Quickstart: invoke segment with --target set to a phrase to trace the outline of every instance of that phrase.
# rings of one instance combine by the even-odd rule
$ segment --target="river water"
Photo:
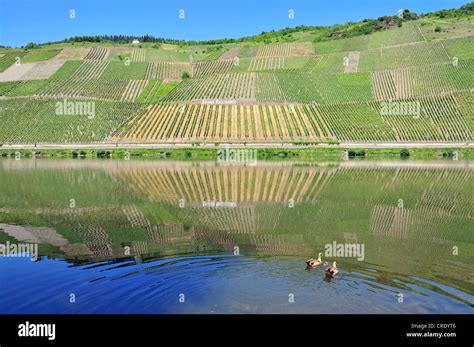
[[[381,161],[353,160],[341,162],[259,162],[255,165],[228,163],[147,160],[33,159],[2,159],[0,163],[0,244],[5,246],[32,245],[29,249],[16,254],[11,248],[0,253],[0,313],[473,313],[474,267],[473,163],[461,161]],[[322,252],[322,266],[307,269],[305,260],[316,257]],[[335,260],[339,271],[334,277],[326,277],[324,269]]]

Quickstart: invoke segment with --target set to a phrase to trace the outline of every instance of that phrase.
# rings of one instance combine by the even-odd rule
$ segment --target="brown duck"
[[[325,272],[326,276],[334,277],[338,272],[337,265],[335,261],[334,261],[331,266],[330,266],[325,269]]]
[[[322,264],[322,260],[321,259],[322,253],[319,253],[317,259],[311,258],[306,261],[307,266],[310,267],[316,267],[321,265]]]

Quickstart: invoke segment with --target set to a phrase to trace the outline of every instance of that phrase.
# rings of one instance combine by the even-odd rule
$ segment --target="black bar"
[[[274,342],[284,343],[283,338],[289,338],[292,346],[301,343],[318,345],[332,340],[339,345],[358,343],[371,343],[397,345],[412,345],[473,346],[474,315],[0,315],[0,347],[32,345],[36,346],[43,345],[65,346],[71,344],[85,346],[102,344],[110,346],[112,344],[136,346],[142,343],[155,346],[171,341],[181,346],[183,342],[198,343],[216,342],[220,343],[254,344],[256,338],[267,344]],[[27,322],[37,324],[55,324],[55,340],[50,340],[46,337],[18,337],[19,325]],[[429,337],[408,337],[407,333],[433,334],[441,333],[456,334],[456,336]]]

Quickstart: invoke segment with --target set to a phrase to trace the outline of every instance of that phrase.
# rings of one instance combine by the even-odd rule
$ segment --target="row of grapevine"
[[[276,102],[284,100],[295,102],[313,102],[320,101],[322,98],[319,91],[315,86],[313,81],[309,78],[309,74],[305,75],[305,78],[301,75],[293,73],[279,73],[277,74],[268,74],[268,78],[258,78],[257,82],[265,82],[267,86],[258,86],[259,90],[267,88],[276,87],[272,82],[271,75],[279,87],[274,92],[269,94],[276,97],[282,97],[282,99],[263,99],[263,101],[271,101]],[[267,93],[264,94],[260,93],[259,96],[264,97],[268,95]]]
[[[113,81],[96,79],[63,79],[51,81],[42,88],[38,90],[35,94],[40,96],[59,97],[70,97],[79,98],[83,97],[116,100],[121,100],[130,82],[126,80],[117,80]]]
[[[185,71],[189,73],[191,72],[191,64],[187,63],[179,62],[149,62],[145,75],[145,79],[172,79],[174,80],[181,79],[183,74]]]
[[[27,96],[35,94],[39,89],[45,86],[49,82],[46,80],[29,80],[27,81],[18,81],[4,82],[0,83],[0,96]]]
[[[54,80],[58,80],[68,78],[70,78],[78,68],[82,65],[83,61],[67,61],[47,80],[51,81]]]
[[[74,73],[69,77],[72,79],[96,79],[100,77],[107,67],[109,62],[104,60],[100,60],[88,61],[86,60],[80,65],[78,69],[74,71]]]
[[[462,98],[463,94],[391,101],[387,102],[371,102],[338,104],[268,105],[218,105],[166,104],[150,106],[147,112],[133,120],[116,137],[134,141],[195,141],[206,139],[213,141],[234,141],[252,139],[256,141],[304,139],[316,141],[334,138],[343,141],[369,142],[374,141],[423,141],[467,141],[473,139],[472,118],[469,114],[469,108],[461,106],[469,98]]]
[[[464,116],[459,110],[457,97],[453,95],[449,95],[447,96],[441,96],[425,98],[421,99],[421,104],[423,112],[422,117],[430,117],[439,130],[442,136],[445,141],[457,141],[474,140],[474,129],[469,128]]]
[[[347,55],[344,51],[340,53],[333,53],[321,55],[317,62],[309,72],[326,73],[340,73],[344,72],[347,59]]]
[[[401,69],[377,71],[372,73],[373,94],[377,100],[401,99],[407,98],[444,94],[454,92],[470,90],[474,87],[474,60],[461,60],[454,64],[450,63],[444,64],[436,64],[419,67]]]
[[[2,123],[0,130],[0,143],[6,143],[77,142],[91,142],[104,141],[122,124],[137,113],[142,106],[134,103],[101,101],[93,100],[94,114],[65,114],[58,113],[57,104],[62,104],[65,100],[34,100],[19,98],[20,99],[0,100],[0,116]],[[91,100],[74,100],[76,101],[91,102]]]
[[[253,58],[248,69],[250,71],[272,70],[279,69],[283,69],[285,65],[285,58],[283,57],[272,57],[268,58]]]
[[[404,142],[416,141],[427,142],[441,141],[442,137],[429,117],[421,117],[421,107],[420,112],[398,111],[399,110],[388,112],[382,108],[384,107],[390,111],[390,104],[376,103],[372,106],[377,113],[381,114],[382,119],[391,127],[396,134],[396,140]],[[398,102],[402,108],[405,105],[413,105],[417,108],[418,101],[414,99],[407,99],[402,102]]]
[[[258,73],[256,80],[256,99],[263,101],[285,101],[285,96],[275,74],[269,73]]]
[[[0,57],[0,72],[4,71],[5,70],[16,62],[20,62],[22,57],[26,54],[22,52],[9,52]]]
[[[264,45],[259,47],[256,56],[257,58],[262,57],[281,57],[290,56],[291,54],[291,48],[290,44],[272,44],[270,45]]]
[[[298,56],[302,57],[307,56],[315,56],[313,46],[309,41],[305,43],[279,43],[259,46],[256,51],[255,56],[257,58],[287,57],[291,57]]]
[[[427,65],[446,62],[451,62],[451,58],[446,51],[441,41],[434,41],[432,42],[423,42],[391,47],[381,47],[377,49],[366,50],[361,52],[359,63],[359,71],[374,71],[388,69],[392,69]]]
[[[181,101],[206,100],[255,100],[255,80],[256,78],[254,73],[232,73],[230,74],[222,74],[210,76],[206,76],[186,80],[181,83],[162,100],[168,102]]]
[[[283,95],[285,100],[295,102],[343,103],[352,102],[357,102],[373,100],[371,81],[370,75],[366,73],[338,74],[327,74],[279,73],[275,73],[274,76]],[[265,101],[282,101],[280,100],[267,100]]]
[[[369,101],[374,99],[372,92],[372,82],[370,74],[366,73],[342,74],[316,74],[283,72],[275,73],[246,73],[221,74],[190,79],[182,82],[162,100],[167,102],[203,100],[255,100],[267,102],[303,102],[340,103]]]
[[[277,71],[286,71],[313,72],[322,58],[321,56],[291,56],[289,57],[265,57],[243,58],[236,61],[232,69],[232,72]]]
[[[389,125],[383,121],[378,112],[365,103],[357,104],[321,104],[314,106],[338,140],[353,142],[388,141],[397,141],[395,133]]]
[[[147,111],[134,118],[115,135],[114,139],[132,141],[192,141],[205,139],[214,140],[241,140],[252,139],[258,141],[304,139],[315,141],[334,137],[333,133],[314,105],[199,105],[160,104],[149,106]]]
[[[470,129],[474,129],[474,118],[472,115],[472,111],[474,108],[474,91],[473,93],[472,89],[470,93],[460,93],[456,95],[457,102],[459,109],[459,110],[464,117],[465,120],[469,128]]]
[[[135,101],[145,88],[148,82],[147,80],[130,80],[120,100],[123,101],[128,101],[132,102]]]
[[[26,83],[23,81],[11,81],[7,82],[1,82],[0,85],[0,96],[7,96],[23,83]]]
[[[467,111],[461,107],[463,94],[454,94],[445,96],[435,96],[418,99],[410,99],[388,103],[374,104],[373,108],[377,109],[384,121],[392,127],[397,135],[397,140],[402,141],[468,141],[473,139],[474,135],[472,127],[469,123],[470,116],[471,111]]]
[[[145,49],[135,48],[132,50],[131,57],[131,61],[134,62],[145,62],[146,58],[146,51]]]
[[[398,92],[396,84],[395,85],[393,70],[383,70],[377,71],[372,73],[373,93],[376,100],[388,100],[395,99],[402,95],[402,92]],[[407,95],[403,95],[405,97]]]
[[[453,38],[442,41],[444,46],[448,53],[451,57],[455,57],[458,59],[474,59],[474,54],[472,49],[468,49],[474,45],[474,35],[471,34],[466,36],[458,37]]]
[[[233,60],[218,60],[214,61],[211,61],[195,63],[192,66],[192,76],[197,77],[205,75],[225,73],[230,72],[234,64]]]
[[[157,102],[159,99],[158,95],[160,94],[158,92],[163,81],[159,80],[149,80],[149,81],[135,100],[135,101],[139,102],[143,102],[150,103]]]
[[[110,50],[106,48],[97,47],[93,47],[84,58],[86,60],[106,60],[110,52]]]

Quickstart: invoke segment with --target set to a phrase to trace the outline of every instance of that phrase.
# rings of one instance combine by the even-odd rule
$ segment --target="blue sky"
[[[448,8],[459,7],[470,0],[243,0],[64,0],[0,0],[0,45],[21,46],[29,42],[37,43],[60,40],[64,38],[78,35],[119,34],[137,35],[148,34],[168,38],[202,40],[229,37],[236,38],[271,30],[300,25],[327,25],[370,18],[376,18],[383,15],[394,14],[400,9],[408,8],[418,13]],[[71,9],[75,9],[76,19],[70,19],[68,13]],[[185,20],[179,19],[179,9],[185,10]],[[289,9],[294,10],[294,19],[287,18]]]

